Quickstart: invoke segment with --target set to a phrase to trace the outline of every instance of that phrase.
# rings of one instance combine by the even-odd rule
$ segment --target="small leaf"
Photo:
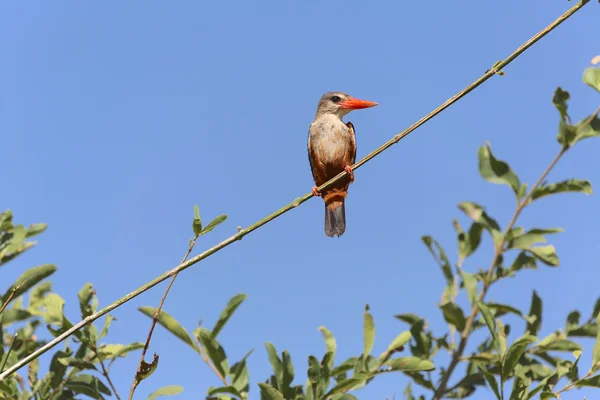
[[[576,386],[579,387],[600,387],[600,375],[597,375],[590,378],[584,379],[583,379],[577,382]]]
[[[534,254],[534,256],[538,259],[543,263],[549,266],[559,266],[559,260],[553,245],[547,245],[545,246],[540,246],[532,247],[529,251]]]
[[[593,371],[597,371],[600,367],[599,362],[600,364],[600,330],[599,330],[593,350],[592,355],[593,359],[592,368]],[[600,327],[600,315],[599,313],[596,319],[596,325]]]
[[[95,398],[102,398],[102,394],[111,395],[111,393],[104,383],[94,376],[85,374],[79,374],[69,378],[66,383],[65,386],[76,393],[84,394],[90,397]]]
[[[265,383],[260,382],[258,384],[260,388],[261,396],[261,400],[285,400],[283,394],[281,393],[276,389],[269,385]]]
[[[279,357],[276,350],[275,346],[270,342],[266,342],[265,345],[270,363],[277,381],[277,385],[280,387],[282,386],[283,378],[283,370],[282,361]]]
[[[491,235],[494,241],[494,243],[498,243],[503,240],[498,223],[492,218],[488,216],[481,205],[471,202],[463,202],[458,204],[458,208],[466,214],[470,218],[484,227]]]
[[[427,247],[441,268],[445,278],[448,286],[452,286],[454,280],[450,263],[446,254],[440,244],[434,239],[430,236],[423,236],[421,239]]]
[[[482,302],[478,300],[477,304],[479,309],[490,332],[497,349],[500,356],[502,356],[502,353],[499,344],[496,322],[492,313],[488,307]]]
[[[492,153],[490,144],[486,142],[486,145],[480,147],[478,155],[479,159],[479,171],[482,177],[488,182],[498,184],[505,184],[509,185],[518,197],[521,184],[519,179],[506,162],[496,159]]]
[[[401,314],[395,315],[395,318],[407,323],[407,324],[412,325],[421,320],[422,320],[422,318],[415,314],[405,313],[407,314]],[[600,304],[600,300],[599,298],[598,304]]]
[[[527,329],[526,327],[527,332],[532,335],[536,335],[541,327],[542,319],[542,300],[534,289],[532,296],[531,304],[529,314],[529,316],[534,318],[532,322],[527,324]]]
[[[578,192],[583,193],[588,195],[592,194],[592,187],[590,182],[586,180],[570,179],[547,185],[543,185],[537,188],[532,194],[531,199],[536,200],[541,198],[547,196],[560,193],[574,193]]]
[[[388,360],[385,364],[386,366],[390,367],[390,371],[429,371],[435,369],[434,365],[431,361],[418,358],[416,357],[410,356],[408,357],[401,357]]]
[[[213,219],[201,232],[201,236],[211,231],[226,220],[228,215],[222,214]]]
[[[12,296],[11,302],[15,300],[25,293],[31,288],[41,281],[54,273],[57,269],[57,267],[51,264],[46,264],[41,266],[31,268],[24,272],[6,292],[2,297],[2,303],[6,302],[15,288],[18,288]]]
[[[325,394],[324,398],[328,398],[336,394],[343,393],[349,391],[358,386],[364,385],[367,380],[367,375],[363,373],[360,373],[350,378],[340,382],[336,385],[326,394]]]
[[[175,395],[180,393],[184,391],[183,387],[176,385],[169,385],[171,386],[166,386],[159,389],[155,391],[148,396],[147,400],[154,400],[162,396],[170,396]]]
[[[220,373],[224,377],[229,375],[229,363],[225,351],[218,341],[211,336],[211,332],[207,329],[199,327],[195,332],[197,339],[201,342],[205,349],[207,354],[214,366]]]
[[[155,352],[153,359],[151,363],[148,363],[142,359],[141,364],[139,371],[136,374],[135,379],[138,383],[149,377],[156,369],[158,365],[159,357]]]
[[[337,347],[336,340],[332,333],[324,326],[320,326],[318,329],[322,334],[325,341],[326,348],[326,352],[333,354],[329,362],[330,365],[328,365],[330,370],[333,369],[334,359]]]
[[[78,300],[79,300],[82,319],[86,318],[94,312],[94,311],[90,305],[90,302],[94,293],[93,287],[91,283],[86,283],[83,287],[78,293]]]
[[[584,70],[583,78],[583,82],[585,83],[596,90],[596,91],[600,92],[600,68],[594,67],[589,67]]]
[[[478,296],[477,295],[477,280],[474,274],[468,273],[461,269],[460,268],[460,273],[462,277],[464,286],[471,304],[474,304],[477,300]]]
[[[116,319],[111,315],[109,315],[111,314],[107,315],[102,329],[98,337],[98,339],[100,339],[104,337],[108,334],[108,331],[112,321]]]
[[[195,350],[198,351],[197,346],[194,342],[191,337],[187,331],[178,321],[165,311],[161,309],[158,319],[158,323],[181,340],[187,344]],[[148,306],[138,307],[139,311],[151,318],[153,317],[157,309],[153,307]]]
[[[366,305],[364,311],[364,326],[363,330],[364,335],[364,339],[363,358],[365,359],[370,354],[374,344],[375,334],[375,329],[374,320],[372,316],[369,312],[369,307],[370,306]]]
[[[409,331],[404,331],[397,336],[388,347],[386,351],[380,355],[379,360],[382,361],[386,360],[393,352],[397,351],[405,345],[409,341],[412,336]]]
[[[563,232],[563,229],[559,228],[552,228],[550,229],[533,229],[521,235],[515,237],[510,240],[508,244],[508,248],[516,248],[525,250],[529,250],[533,245],[541,243],[546,243],[546,239],[544,235],[556,233]]]
[[[466,319],[462,310],[459,306],[454,303],[446,303],[441,306],[442,311],[445,319],[448,323],[454,325],[460,333],[464,330],[466,323]]]
[[[202,233],[202,222],[200,216],[199,209],[197,205],[194,205],[194,217],[192,225],[194,236],[197,237]]]
[[[509,348],[503,361],[502,370],[502,383],[504,383],[510,375],[510,374],[517,364],[520,358],[530,344],[538,340],[537,337],[530,335],[524,335],[516,340]]]
[[[518,271],[522,269],[536,269],[537,267],[536,258],[527,254],[526,252],[522,251],[515,259],[510,267],[510,271],[514,271],[514,272]]]
[[[568,108],[567,101],[569,100],[570,96],[569,92],[566,91],[559,87],[555,91],[552,102],[559,112],[562,120],[570,121],[567,110]]]
[[[84,360],[71,357],[63,357],[65,358],[60,358],[59,357],[58,362],[65,366],[70,366],[75,367],[82,370],[86,369],[97,370],[95,366],[90,362]]]
[[[500,392],[499,389],[498,384],[495,378],[483,365],[479,364],[477,366],[481,371],[483,374],[485,379],[495,395],[498,400],[501,400]]]
[[[238,294],[230,299],[227,305],[220,315],[219,319],[215,325],[212,331],[212,337],[216,338],[219,333],[236,310],[247,297],[247,294]]]

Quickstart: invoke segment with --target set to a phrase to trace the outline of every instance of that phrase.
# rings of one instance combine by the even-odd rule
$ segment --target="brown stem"
[[[104,361],[100,356],[96,347],[94,345],[93,349],[94,353],[98,359],[100,363],[103,375],[106,379],[113,391],[113,392],[118,400],[120,400],[120,397],[117,390],[115,386],[110,378],[108,371],[105,366]]]
[[[154,330],[159,318],[160,312],[163,306],[167,296],[179,272],[176,272],[172,277],[162,297],[158,307],[153,316],[150,329],[144,346],[141,355],[132,384],[130,389],[129,400],[132,400],[135,391],[141,380],[137,379],[141,372],[145,358]],[[198,236],[195,236],[182,260],[180,264],[184,263],[188,258],[196,243]]]

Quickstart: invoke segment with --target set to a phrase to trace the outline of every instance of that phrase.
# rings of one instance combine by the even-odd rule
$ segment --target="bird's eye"
[[[330,100],[334,102],[335,103],[337,103],[341,101],[341,98],[338,96],[332,96]]]

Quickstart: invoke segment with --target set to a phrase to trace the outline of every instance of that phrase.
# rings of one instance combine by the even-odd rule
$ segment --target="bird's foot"
[[[351,182],[355,181],[354,180],[354,174],[352,169],[351,166],[346,166],[344,169],[348,174]]]
[[[317,186],[315,186],[312,188],[312,192],[314,196],[320,197],[321,195],[317,190]]]

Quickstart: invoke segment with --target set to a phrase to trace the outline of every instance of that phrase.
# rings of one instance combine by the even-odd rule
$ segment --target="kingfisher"
[[[344,203],[350,183],[354,181],[352,166],[355,162],[357,149],[354,126],[351,122],[343,123],[343,117],[353,110],[373,107],[379,103],[355,98],[343,92],[327,92],[320,99],[314,120],[310,126],[308,136],[308,157],[315,185],[312,189],[313,196],[322,196],[325,204],[325,233],[328,237],[341,236],[346,230],[345,208]],[[330,187],[319,193],[317,188],[343,171],[347,171],[347,175]]]

